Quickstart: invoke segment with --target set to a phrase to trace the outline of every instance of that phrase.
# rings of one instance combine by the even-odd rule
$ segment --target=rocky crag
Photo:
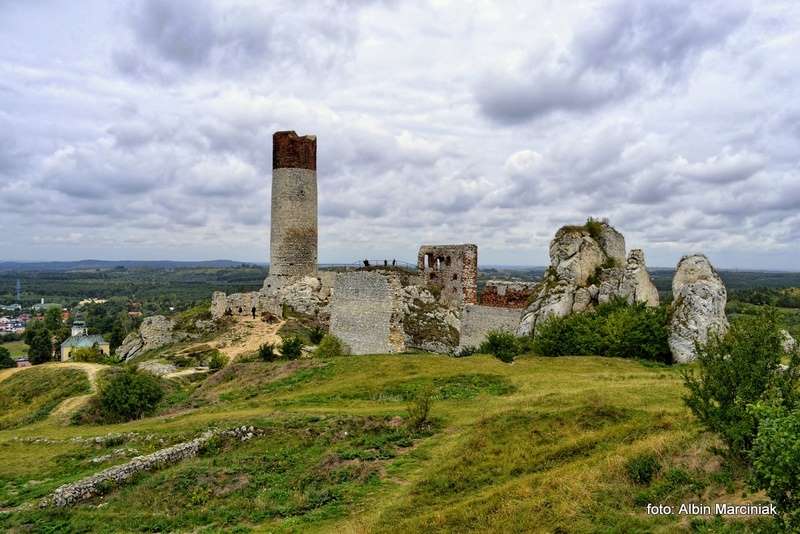
[[[626,257],[625,241],[622,234],[605,222],[589,220],[585,226],[566,226],[559,229],[551,242],[549,251],[551,263],[543,279],[534,289],[530,304],[524,311],[517,333],[521,335],[535,335],[536,326],[551,316],[565,316],[571,313],[589,311],[598,305],[619,297],[631,302],[642,302],[649,306],[657,306],[659,302],[658,292],[647,273],[643,251],[634,248]]]
[[[186,339],[188,334],[175,331],[175,322],[160,315],[153,316],[145,318],[138,331],[130,333],[124,340],[121,346],[117,349],[116,354],[125,361],[129,361],[138,355],[150,350],[157,349]]]
[[[689,363],[697,357],[695,343],[705,344],[712,333],[722,335],[728,330],[728,321],[725,314],[727,296],[726,289],[720,277],[705,255],[684,256],[679,262],[672,283],[673,304],[670,324],[669,345],[675,363]]]

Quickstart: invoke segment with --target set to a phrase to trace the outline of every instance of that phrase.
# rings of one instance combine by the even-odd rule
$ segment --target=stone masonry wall
[[[353,354],[370,354],[403,352],[405,348],[405,337],[401,325],[402,303],[399,295],[402,288],[397,277],[383,272],[356,271],[337,274],[330,306],[330,332],[342,340],[349,348]]]
[[[459,347],[473,346],[477,347],[484,341],[488,332],[492,330],[502,330],[513,332],[517,329],[520,321],[522,309],[503,308],[477,305],[466,305],[463,310],[461,318],[461,330]]]
[[[490,280],[486,284],[480,298],[481,305],[488,306],[511,308],[525,308],[528,304],[536,284],[532,282],[501,281],[497,280]]]
[[[426,285],[431,286],[437,286],[441,287],[440,302],[456,307],[460,307],[465,304],[477,304],[477,245],[471,244],[463,245],[427,245],[420,247],[418,255],[418,269]]]
[[[292,277],[315,276],[317,267],[318,230],[317,211],[316,140],[314,136],[299,137],[295,132],[276,132],[273,137],[273,169],[271,203],[270,262],[269,273],[271,277]]]

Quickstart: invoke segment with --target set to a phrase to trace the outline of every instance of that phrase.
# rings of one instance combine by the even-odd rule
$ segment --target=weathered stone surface
[[[316,170],[316,136],[299,136],[293,131],[278,131],[273,134],[273,169],[286,168],[299,168],[303,169]]]
[[[342,273],[337,276],[330,307],[330,332],[344,342],[353,354],[397,353],[405,350],[405,335],[402,329],[403,301],[401,295],[402,286],[397,275],[379,271],[355,271]]]
[[[530,282],[526,282],[495,280],[488,280],[480,296],[480,303],[484,306],[491,306],[507,308],[526,308],[537,284]]]
[[[460,326],[459,349],[467,347],[478,347],[485,339],[487,334],[493,330],[515,332],[520,320],[521,312],[520,308],[503,308],[491,306],[475,305],[468,305],[464,307],[461,317]]]
[[[635,249],[625,260],[625,240],[621,234],[605,222],[595,222],[591,233],[587,226],[566,226],[559,229],[550,245],[551,264],[540,283],[534,288],[530,303],[524,312],[517,331],[519,335],[535,334],[536,326],[551,316],[560,316],[588,311],[615,298],[625,298],[629,303],[642,302],[650,306],[658,306],[658,293],[647,272],[642,251]]]
[[[622,282],[620,286],[620,295],[625,297],[629,303],[636,302],[642,302],[649,306],[658,306],[659,302],[659,294],[646,269],[644,255],[642,249],[633,249],[628,256]]]
[[[164,376],[177,371],[177,367],[175,365],[168,363],[164,363],[153,360],[138,364],[137,369],[147,372],[156,376]]]
[[[673,302],[672,317],[670,323],[669,343],[674,363],[687,363],[693,361],[696,357],[695,343],[705,344],[710,333],[724,334],[728,328],[728,322],[725,313],[727,294],[723,282],[705,255],[683,256],[678,265],[672,282]]]
[[[420,247],[418,254],[418,269],[423,279],[423,284],[429,286],[437,286],[441,289],[439,297],[440,302],[455,307],[477,303],[477,262],[478,250],[476,245],[472,244],[462,245],[424,245]]]
[[[130,334],[126,337],[122,344],[117,350],[116,354],[127,361],[133,358],[139,354],[171,344],[186,338],[186,336],[173,331],[175,322],[160,315],[145,318],[138,331]]]
[[[562,227],[556,234],[550,245],[550,253],[551,265],[555,270],[558,279],[577,286],[584,286],[592,275],[602,266],[606,259],[604,252],[599,243],[592,238],[587,231],[581,227]]]

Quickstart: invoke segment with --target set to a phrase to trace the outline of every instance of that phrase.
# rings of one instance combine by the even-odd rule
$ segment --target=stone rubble
[[[252,426],[243,426],[228,430],[218,430],[206,431],[197,438],[165,448],[148,455],[136,457],[130,461],[123,464],[111,467],[84,479],[59,487],[50,495],[40,501],[39,507],[64,507],[71,506],[104,493],[109,487],[123,483],[139,473],[152,470],[177,463],[185,459],[193,457],[200,453],[213,437],[229,437],[245,442],[264,432]],[[102,463],[103,459],[96,463]]]

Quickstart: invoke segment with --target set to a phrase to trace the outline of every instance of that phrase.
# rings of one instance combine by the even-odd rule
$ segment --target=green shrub
[[[536,353],[543,356],[588,355],[595,355],[641,359],[671,363],[671,357],[668,344],[668,316],[666,307],[648,307],[643,303],[628,304],[624,299],[617,299],[601,305],[595,311],[559,317],[552,316],[536,327],[535,336],[531,342],[531,349]]]
[[[229,360],[227,356],[217,350],[210,358],[208,364],[211,371],[217,371],[221,369],[226,366]]]
[[[520,344],[516,336],[510,332],[505,331],[493,330],[488,333],[485,340],[480,347],[480,352],[491,354],[500,360],[507,363],[513,362],[514,358],[521,352]]]
[[[800,409],[789,410],[785,407],[778,407],[759,404],[751,409],[751,413],[758,419],[758,430],[751,449],[752,469],[752,486],[754,490],[764,490],[778,510],[780,521],[787,532],[800,532]]]
[[[602,233],[603,227],[602,222],[591,217],[588,217],[585,224],[585,228],[589,234],[593,239],[598,239]]]
[[[292,360],[300,357],[302,353],[303,343],[301,339],[295,335],[284,340],[282,344],[281,351],[284,358]]]
[[[326,334],[319,343],[319,345],[315,352],[315,356],[319,358],[330,358],[339,357],[347,354],[348,352],[343,342],[337,337],[330,334]]]
[[[11,356],[10,352],[4,347],[0,346],[0,368],[10,368],[16,366],[16,362]]]
[[[627,461],[625,466],[628,477],[631,481],[637,484],[645,485],[649,484],[661,468],[658,458],[653,453],[644,453],[633,457]]]
[[[103,380],[99,387],[98,400],[101,413],[104,419],[109,422],[119,422],[137,419],[152,413],[164,394],[160,379],[148,373],[138,371],[131,366],[113,374],[108,380]]]
[[[431,386],[427,386],[418,390],[408,406],[408,416],[407,423],[408,427],[414,430],[422,429],[429,421],[430,410],[432,406],[434,397],[434,391]]]
[[[325,331],[319,326],[313,326],[309,332],[308,336],[311,343],[317,345],[322,341],[325,336]]]
[[[275,351],[275,346],[270,343],[265,343],[260,346],[258,352],[259,358],[263,361],[272,361],[277,359],[277,355]]]
[[[684,398],[686,404],[703,425],[720,436],[733,457],[745,461],[758,429],[758,422],[755,413],[747,406],[771,397],[778,406],[793,408],[797,403],[800,356],[796,349],[790,359],[789,368],[783,372],[780,367],[783,354],[781,328],[776,310],[768,309],[756,316],[746,316],[734,322],[725,337],[712,336],[706,345],[697,345],[697,372],[684,372],[684,381],[689,393]]]
[[[72,361],[79,362],[102,363],[106,360],[106,354],[105,356],[95,344],[94,346],[90,347],[75,348],[70,353],[70,358]]]

